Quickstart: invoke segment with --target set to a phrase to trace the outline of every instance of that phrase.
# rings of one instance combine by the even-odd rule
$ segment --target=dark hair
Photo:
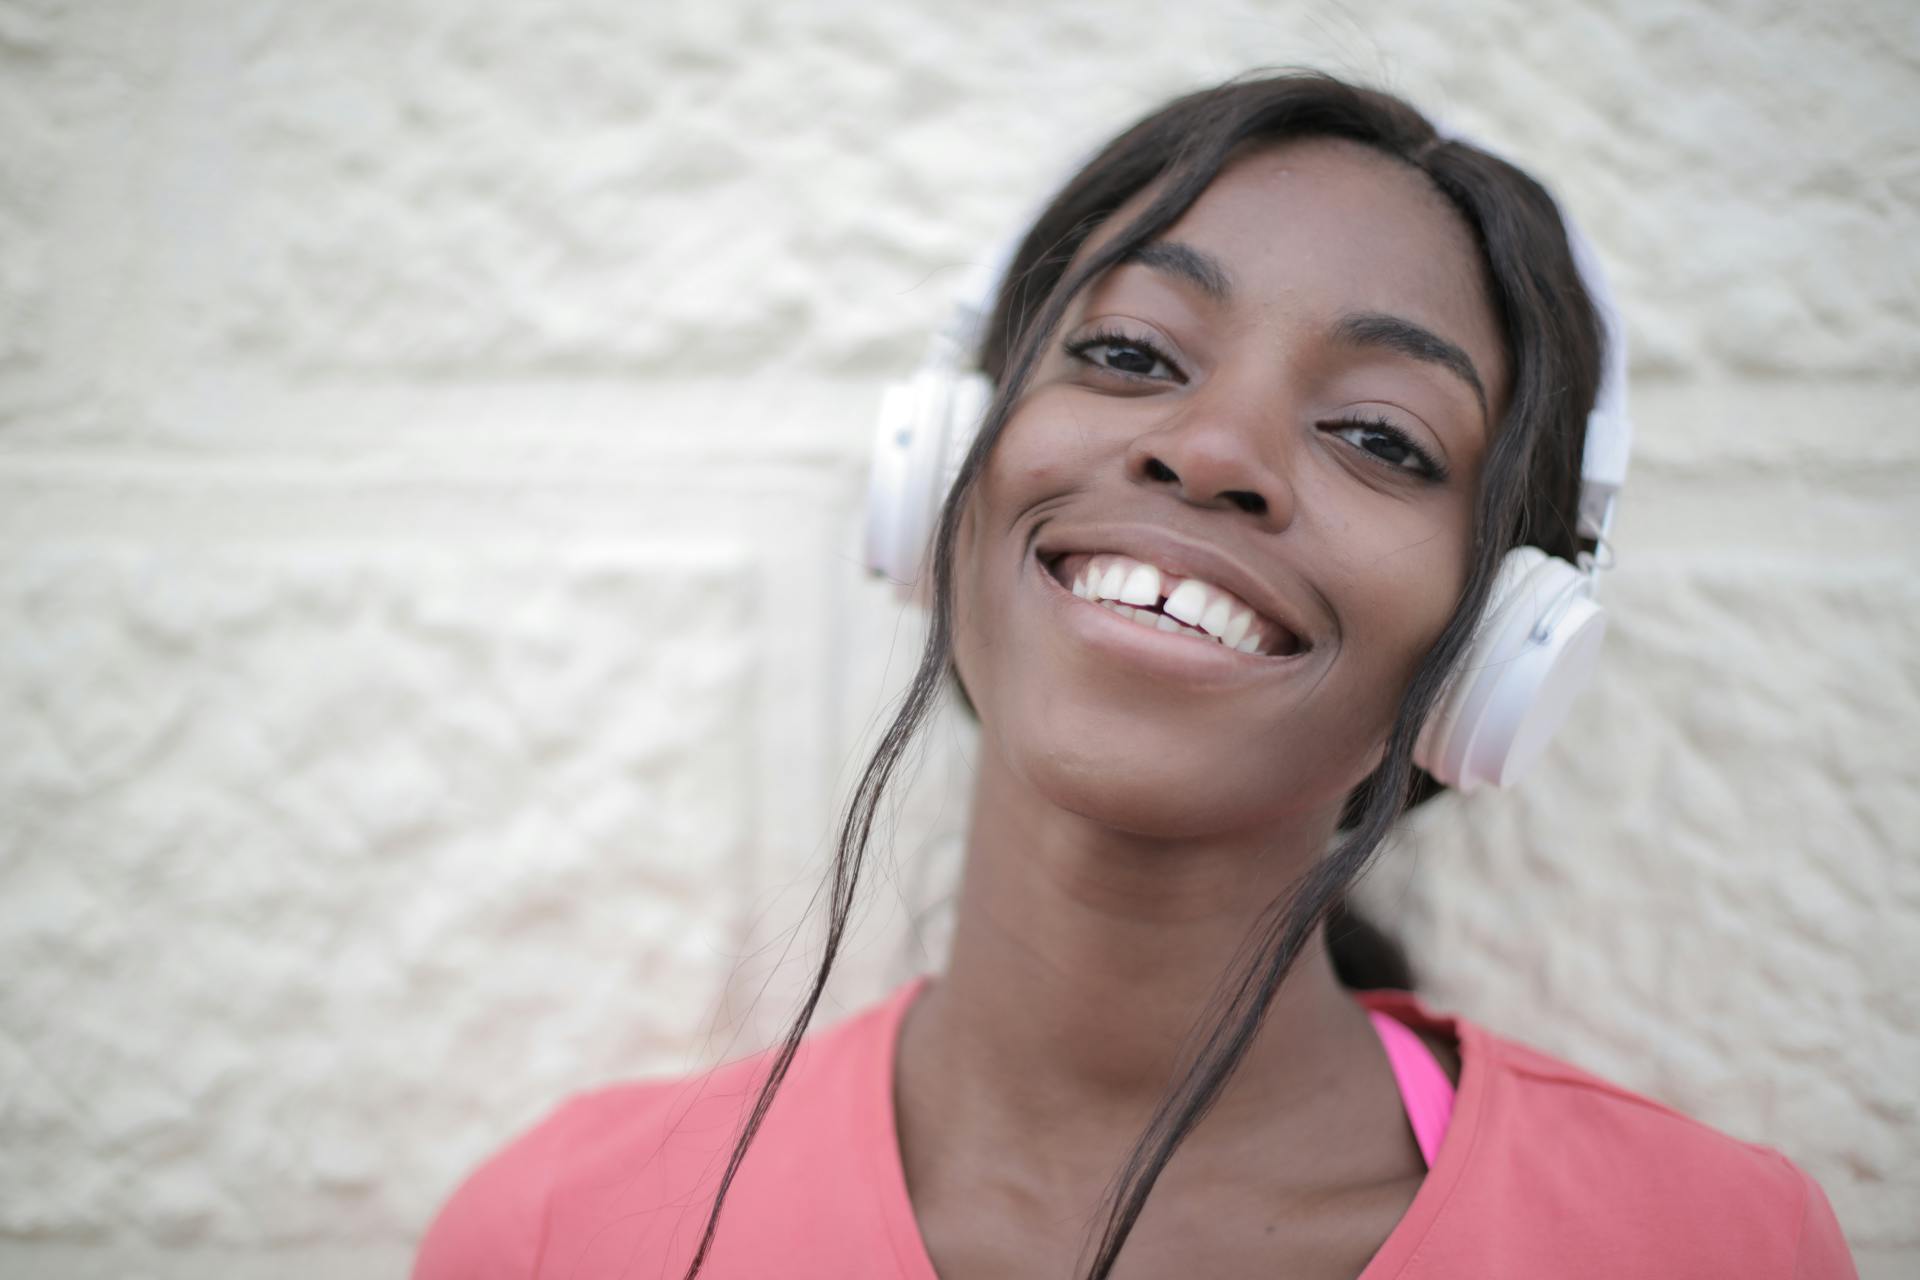
[[[1067,183],[1024,237],[1000,288],[978,357],[997,392],[939,515],[933,541],[931,621],[918,669],[859,780],[839,829],[824,950],[808,996],[782,1041],[732,1153],[686,1279],[693,1280],[706,1256],[728,1188],[812,1019],[845,932],[879,801],[944,685],[967,701],[952,658],[954,540],[964,500],[1073,296],[1139,246],[1170,228],[1240,148],[1306,137],[1348,138],[1424,172],[1470,228],[1484,256],[1485,278],[1512,368],[1509,407],[1483,462],[1468,576],[1456,609],[1409,684],[1379,766],[1348,798],[1339,827],[1346,837],[1269,906],[1242,949],[1243,965],[1215,996],[1209,1033],[1155,1111],[1115,1181],[1110,1214],[1085,1280],[1104,1280],[1174,1149],[1208,1112],[1256,1035],[1269,1005],[1303,946],[1324,922],[1344,981],[1411,983],[1405,960],[1385,937],[1346,913],[1344,896],[1404,811],[1442,788],[1411,762],[1417,732],[1464,651],[1506,550],[1527,543],[1569,560],[1581,549],[1575,526],[1585,421],[1596,397],[1602,369],[1603,329],[1573,260],[1557,206],[1544,188],[1517,168],[1469,145],[1440,138],[1429,120],[1395,96],[1310,71],[1243,77],[1177,98],[1123,132]],[[1157,181],[1160,189],[1133,222],[1069,276],[1066,270],[1080,246],[1130,198]]]

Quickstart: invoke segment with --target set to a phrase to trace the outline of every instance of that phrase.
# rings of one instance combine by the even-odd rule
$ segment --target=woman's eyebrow
[[[1485,418],[1490,412],[1484,386],[1471,360],[1463,349],[1413,321],[1390,314],[1368,312],[1346,315],[1333,329],[1334,340],[1351,345],[1379,347],[1442,367],[1452,372],[1473,390]]]
[[[1168,240],[1152,240],[1137,246],[1122,256],[1115,266],[1136,263],[1176,277],[1196,286],[1215,304],[1225,304],[1230,300],[1232,292],[1231,277],[1224,265],[1215,257],[1186,243]]]

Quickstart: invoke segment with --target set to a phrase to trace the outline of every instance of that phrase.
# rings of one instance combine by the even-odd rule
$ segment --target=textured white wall
[[[1797,1158],[1824,1183],[1870,1277],[1920,1271],[1920,560],[1911,541],[1920,507],[1919,11],[1910,2],[1784,3],[1061,4],[368,0],[305,4],[0,2],[0,969],[0,1274],[39,1277],[365,1276],[401,1273],[424,1220],[472,1161],[568,1091],[612,1077],[688,1069],[761,1044],[786,1014],[817,937],[801,923],[853,770],[917,649],[916,624],[856,571],[870,413],[971,261],[1069,157],[1166,96],[1260,63],[1312,62],[1396,86],[1511,151],[1558,186],[1606,249],[1632,316],[1640,445],[1610,591],[1617,621],[1604,677],[1527,788],[1432,805],[1368,888],[1413,946],[1437,1000]],[[943,724],[865,886],[871,906],[830,1017],[938,958],[967,739]]]

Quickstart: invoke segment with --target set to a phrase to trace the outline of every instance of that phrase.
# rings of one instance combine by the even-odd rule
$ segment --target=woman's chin
[[[1333,768],[1335,752],[1290,753],[1284,746],[1225,739],[1198,724],[1178,733],[1159,716],[1138,720],[1118,714],[1110,701],[1097,708],[1055,697],[1031,702],[996,725],[992,709],[984,712],[983,728],[1013,781],[1051,805],[1117,831],[1153,838],[1198,838],[1298,822],[1325,808],[1336,815],[1347,794],[1367,773],[1357,755],[1348,769]]]
[[[1013,771],[1033,793],[1056,808],[1079,815],[1103,827],[1145,837],[1190,838],[1217,834],[1260,822],[1264,815],[1234,811],[1262,789],[1255,778],[1234,774],[1224,761],[1173,760],[1137,749],[1113,750],[1077,750],[1069,746],[1040,743],[1029,754],[1011,761]]]

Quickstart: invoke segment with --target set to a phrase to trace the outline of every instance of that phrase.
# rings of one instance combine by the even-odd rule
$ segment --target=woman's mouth
[[[1042,565],[1050,577],[1080,600],[1139,627],[1177,637],[1186,642],[1261,658],[1285,658],[1299,655],[1308,648],[1294,632],[1262,614],[1225,589],[1197,577],[1179,577],[1145,561],[1114,552],[1068,552],[1051,557]]]

